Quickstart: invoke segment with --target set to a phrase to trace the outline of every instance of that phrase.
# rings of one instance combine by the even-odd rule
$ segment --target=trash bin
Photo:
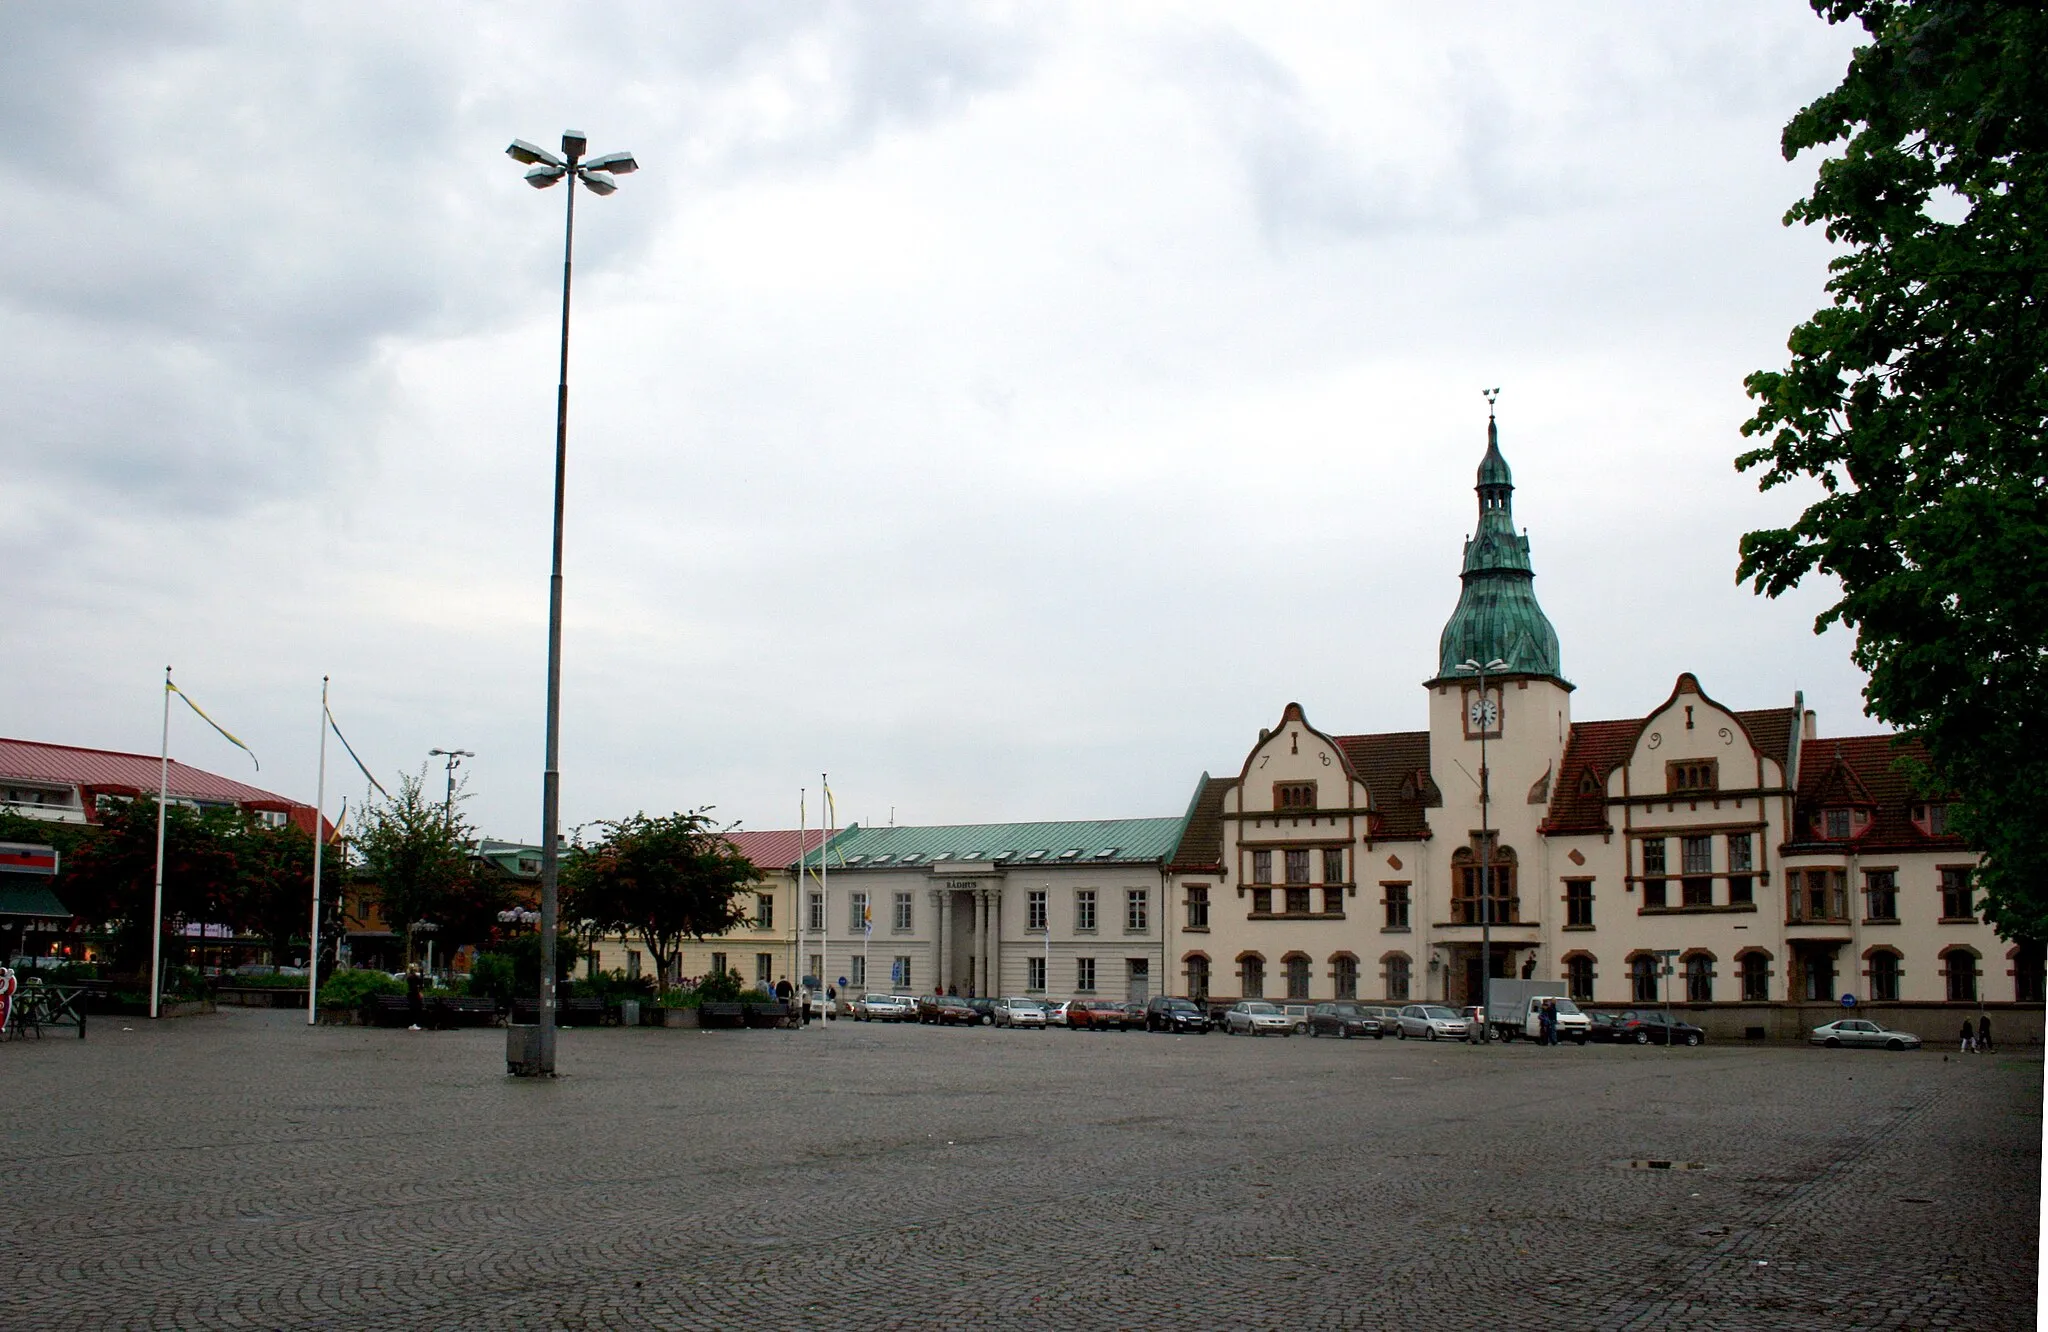
[[[541,1053],[540,1028],[537,1024],[508,1023],[506,1027],[508,1074],[515,1076],[538,1076],[540,1072]]]
[[[636,1000],[620,1000],[618,1007],[620,1025],[632,1027],[640,1025],[640,1003]]]

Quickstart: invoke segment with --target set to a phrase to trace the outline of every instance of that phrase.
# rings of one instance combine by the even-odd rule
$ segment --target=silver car
[[[1811,1044],[1833,1047],[1856,1046],[1903,1050],[1921,1048],[1922,1040],[1911,1033],[1886,1028],[1870,1019],[1846,1018],[1814,1028],[1809,1039]]]
[[[1224,1027],[1226,1034],[1242,1034],[1259,1035],[1271,1032],[1286,1036],[1293,1035],[1293,1020],[1272,1003],[1254,1000],[1239,1001],[1225,1012]]]
[[[996,1002],[993,1015],[994,1025],[1010,1027],[1036,1027],[1043,1029],[1048,1025],[1046,1010],[1038,1000],[1027,998],[1003,998]]]
[[[916,1015],[915,1003],[906,996],[880,993],[869,993],[863,996],[856,1015],[864,1020],[898,1022],[915,1020]]]
[[[1468,1032],[1468,1022],[1463,1016],[1448,1007],[1428,1004],[1410,1004],[1400,1009],[1397,1036],[1402,1039],[1413,1037],[1431,1040],[1448,1039],[1463,1040]]]

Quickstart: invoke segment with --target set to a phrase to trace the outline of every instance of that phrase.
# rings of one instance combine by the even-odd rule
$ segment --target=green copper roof
[[[1499,448],[1496,422],[1488,420],[1488,448],[1477,474],[1478,524],[1465,546],[1460,601],[1440,637],[1439,679],[1457,677],[1459,663],[1504,661],[1501,673],[1543,675],[1562,679],[1558,636],[1535,598],[1528,540],[1513,529],[1511,472]]]
[[[1179,840],[1184,818],[1164,818],[919,827],[895,826],[865,828],[855,825],[836,835],[822,851],[829,870],[921,868],[939,861],[997,861],[1006,868],[1085,864],[1120,864],[1161,861],[1171,855]],[[812,850],[805,863],[816,865],[821,852]]]

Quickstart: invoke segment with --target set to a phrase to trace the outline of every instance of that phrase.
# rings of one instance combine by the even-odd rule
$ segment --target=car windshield
[[[1457,1020],[1459,1015],[1448,1008],[1437,1006],[1423,1006],[1422,1011],[1422,1016],[1427,1019],[1446,1020]]]
[[[1271,1003],[1253,1002],[1242,1005],[1242,1011],[1251,1014],[1272,1014],[1278,1011]]]
[[[1181,999],[1169,999],[1164,1002],[1163,1007],[1169,1011],[1197,1011],[1191,1001]]]
[[[1041,1006],[1037,1001],[1025,999],[1013,999],[1006,1002],[1012,1011],[1041,1011]]]
[[[1331,1013],[1342,1016],[1358,1016],[1361,1011],[1357,1005],[1348,1003],[1338,1003],[1328,1007]]]
[[[1556,999],[1554,1003],[1555,1011],[1560,1014],[1571,1015],[1580,1015],[1580,1011],[1570,999]]]

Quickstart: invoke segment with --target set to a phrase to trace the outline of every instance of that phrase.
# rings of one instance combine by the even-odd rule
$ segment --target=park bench
[[[499,1019],[498,1001],[489,996],[442,996],[429,1001],[428,1012],[432,1025],[443,1028],[495,1026]]]
[[[745,1005],[738,1003],[726,1003],[706,1002],[699,1006],[699,1026],[705,1028],[735,1028],[745,1025]]]
[[[745,1026],[752,1028],[778,1028],[791,1026],[791,1006],[781,1002],[745,1004]]]
[[[598,1026],[605,1021],[607,1009],[603,1000],[595,998],[570,998],[557,1000],[556,1018],[558,1027]],[[514,999],[512,1021],[517,1024],[527,1025],[536,1024],[539,1019],[539,1002],[534,999]]]
[[[0,1038],[24,1039],[32,1033],[39,1040],[45,1026],[75,1026],[80,1040],[86,1036],[86,990],[81,986],[60,986],[32,978],[21,986],[15,995],[4,1032],[0,1032]]]

